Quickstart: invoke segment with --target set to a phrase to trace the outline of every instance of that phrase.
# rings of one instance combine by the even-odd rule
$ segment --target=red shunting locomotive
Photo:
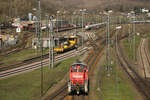
[[[71,93],[76,92],[78,95],[80,92],[85,93],[87,94],[88,92],[88,72],[87,65],[86,65],[82,63],[74,63],[70,68],[70,78],[68,84],[68,92]]]

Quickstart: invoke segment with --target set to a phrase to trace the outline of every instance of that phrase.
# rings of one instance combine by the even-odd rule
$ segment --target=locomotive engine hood
[[[84,78],[85,80],[84,75],[83,73],[72,73],[71,77],[72,75],[72,84],[75,85],[79,85],[84,84]]]

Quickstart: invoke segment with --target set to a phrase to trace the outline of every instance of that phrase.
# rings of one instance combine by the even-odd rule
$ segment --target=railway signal
[[[21,28],[19,27],[17,27],[16,30],[17,33],[20,33],[21,32]]]

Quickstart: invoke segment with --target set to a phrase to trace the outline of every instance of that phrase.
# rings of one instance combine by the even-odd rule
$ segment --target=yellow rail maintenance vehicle
[[[54,52],[58,53],[62,53],[73,49],[77,48],[78,44],[78,36],[67,36],[65,37],[64,37],[66,41],[63,42],[58,46],[54,48]]]

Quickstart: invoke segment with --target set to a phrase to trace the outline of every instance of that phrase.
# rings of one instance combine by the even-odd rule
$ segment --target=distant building
[[[32,41],[32,48],[36,48],[35,49],[38,47],[40,47],[40,41],[39,43],[38,38],[33,38]],[[42,38],[42,41],[43,45],[42,43],[43,48],[48,48],[49,46],[49,38]]]
[[[12,35],[0,35],[0,46],[2,49],[2,46],[9,46],[16,45],[18,40],[18,37],[16,35],[15,37]]]
[[[40,47],[40,41],[39,43],[38,38],[33,38],[32,41],[32,48],[36,48],[35,49],[38,47]],[[42,44],[43,48],[49,48],[49,38],[42,38]],[[63,39],[61,38],[56,38],[55,36],[53,46],[58,46],[59,44],[60,39]]]
[[[7,41],[9,37],[9,35],[4,35],[0,34],[0,39],[1,37],[2,41]]]
[[[28,20],[31,21],[32,21],[32,13],[28,13]]]
[[[149,16],[147,17],[150,17],[150,13],[146,14]]]
[[[148,13],[149,11],[150,10],[144,8],[140,10],[144,13]]]
[[[8,42],[7,40],[8,45],[13,45],[17,44],[17,38],[13,37],[9,37]]]
[[[110,10],[109,9],[108,13],[112,13],[114,11]]]

